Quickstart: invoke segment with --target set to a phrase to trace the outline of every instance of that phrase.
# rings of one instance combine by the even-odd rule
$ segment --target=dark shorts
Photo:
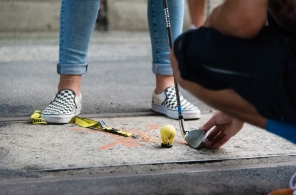
[[[265,117],[271,119],[296,122],[296,36],[289,32],[269,27],[265,27],[257,37],[253,39],[242,39],[223,35],[214,29],[202,27],[196,30],[191,30],[181,35],[174,43],[174,52],[178,62],[182,78],[199,84],[202,86],[211,90],[232,89],[250,103],[255,106],[260,114]]]

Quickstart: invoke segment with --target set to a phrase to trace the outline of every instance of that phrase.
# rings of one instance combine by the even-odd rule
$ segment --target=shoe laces
[[[293,182],[296,176],[296,171],[291,178],[289,184],[291,189],[296,190],[296,181],[295,183]]]

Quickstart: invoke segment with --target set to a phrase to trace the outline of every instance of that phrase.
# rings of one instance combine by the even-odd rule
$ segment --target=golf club
[[[174,83],[175,87],[177,100],[178,110],[179,125],[180,127],[181,133],[183,137],[190,147],[197,149],[202,147],[203,140],[205,136],[205,132],[198,129],[195,129],[187,131],[184,128],[184,119],[182,113],[182,109],[180,101],[180,97],[179,93],[178,84],[176,80],[177,79],[174,79]],[[169,45],[170,49],[172,49],[172,41],[171,28],[169,13],[168,7],[167,0],[163,0],[164,11],[165,13],[166,25],[168,37]]]

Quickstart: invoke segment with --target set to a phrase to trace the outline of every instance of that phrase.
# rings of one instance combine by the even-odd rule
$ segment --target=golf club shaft
[[[178,114],[179,122],[181,130],[183,137],[185,137],[186,133],[184,129],[183,120],[182,109],[180,99],[178,84],[175,78],[174,77],[174,82],[176,93],[178,109]],[[168,39],[170,49],[172,49],[173,43],[172,41],[171,26],[169,14],[168,5],[167,0],[163,0],[164,11],[165,13],[166,24]]]

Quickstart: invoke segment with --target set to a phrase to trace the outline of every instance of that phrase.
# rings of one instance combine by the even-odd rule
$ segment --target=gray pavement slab
[[[137,137],[136,139],[124,137],[106,132],[90,129],[82,128],[74,124],[58,125],[35,125],[23,123],[8,123],[4,126],[0,128],[1,151],[0,155],[0,168],[3,170],[24,170],[29,169],[39,170],[110,166],[164,163],[172,162],[187,161],[197,161],[220,160],[266,157],[281,155],[296,155],[296,146],[287,141],[255,127],[250,125],[245,125],[242,131],[221,148],[216,150],[203,149],[197,150],[189,147],[181,136],[178,125],[178,121],[159,116],[151,116],[149,117],[109,118],[93,119],[96,120],[103,120],[109,126],[132,133]],[[177,136],[172,148],[162,148],[160,138],[159,131],[162,126],[168,124],[172,124],[178,131]],[[210,118],[212,114],[204,114],[200,120],[185,121],[185,129],[196,129]]]

